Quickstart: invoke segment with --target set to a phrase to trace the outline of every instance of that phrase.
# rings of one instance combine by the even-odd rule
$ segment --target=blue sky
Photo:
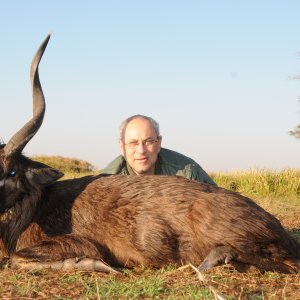
[[[140,1],[12,1],[0,3],[0,82],[1,119],[0,135],[6,142],[31,116],[31,91],[29,77],[30,64],[35,51],[48,33],[53,33],[40,66],[40,76],[47,103],[46,115],[42,127],[24,150],[25,155],[60,155],[88,160],[98,168],[104,168],[119,152],[117,140],[119,124],[127,117],[137,113],[153,116],[160,124],[164,147],[178,151],[193,158],[208,172],[260,169],[300,168],[300,142],[287,134],[300,123],[300,81],[290,79],[300,73],[300,1],[294,1]]]

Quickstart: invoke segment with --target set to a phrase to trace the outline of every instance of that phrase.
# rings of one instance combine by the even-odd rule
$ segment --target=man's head
[[[122,122],[120,129],[119,143],[121,150],[122,154],[134,172],[139,175],[144,174],[154,174],[156,160],[161,147],[161,137],[159,131],[159,124],[153,119],[149,117],[141,115],[135,115]]]

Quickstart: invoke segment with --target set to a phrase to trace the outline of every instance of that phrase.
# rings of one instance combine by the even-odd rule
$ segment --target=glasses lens
[[[141,144],[146,147],[147,148],[149,148],[153,146],[157,141],[157,140],[152,139],[149,139],[142,141]],[[140,144],[138,141],[131,141],[127,143],[124,144],[129,148],[132,149],[136,149]]]

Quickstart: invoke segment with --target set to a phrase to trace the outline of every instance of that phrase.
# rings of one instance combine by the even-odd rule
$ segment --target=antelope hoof
[[[200,272],[203,272],[212,268],[219,265],[228,264],[235,260],[236,256],[235,252],[231,247],[227,246],[222,246],[212,249],[203,261],[198,268]]]

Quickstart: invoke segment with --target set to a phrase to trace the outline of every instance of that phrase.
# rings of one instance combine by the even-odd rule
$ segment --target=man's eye
[[[138,146],[138,142],[129,142],[128,145],[130,147],[134,147]]]
[[[154,144],[156,141],[151,139],[150,140],[146,140],[145,142],[146,146],[150,146]]]
[[[8,177],[14,177],[16,175],[16,171],[14,170],[10,170],[8,173]]]

